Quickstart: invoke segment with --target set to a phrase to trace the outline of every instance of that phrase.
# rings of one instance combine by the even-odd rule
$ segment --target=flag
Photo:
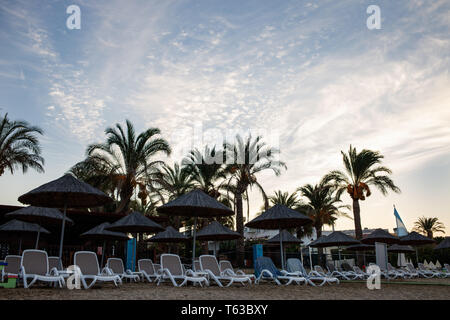
[[[402,237],[408,235],[408,232],[404,224],[397,211],[395,207],[394,208],[394,215],[396,219],[397,228],[396,232],[398,237]]]

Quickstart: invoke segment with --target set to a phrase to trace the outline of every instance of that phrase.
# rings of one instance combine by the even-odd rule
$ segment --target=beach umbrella
[[[126,232],[134,234],[137,240],[137,234],[142,233],[154,233],[165,230],[162,226],[145,216],[141,213],[136,210],[113,223],[104,229],[112,231],[121,232]],[[135,261],[135,255],[134,248],[133,246],[132,257],[133,265]]]
[[[85,232],[80,235],[81,238],[85,238],[93,240],[103,240],[103,250],[105,250],[106,242],[108,240],[128,240],[128,236],[124,233],[107,230],[105,228],[111,225],[109,222],[105,222]],[[104,257],[104,251],[102,251],[101,267],[103,267]]]
[[[12,235],[19,234],[35,233],[41,232],[49,234],[50,232],[44,228],[37,224],[33,223],[26,222],[14,219],[0,226],[0,232],[4,233],[8,233]],[[22,240],[20,237],[19,242],[19,255],[20,255]]]
[[[24,221],[33,223],[37,223],[39,225],[52,225],[61,224],[64,219],[63,215],[58,209],[54,208],[38,207],[33,206],[29,206],[14,211],[6,214],[5,216],[15,218]],[[38,245],[40,236],[40,231],[38,231],[36,240],[35,249],[38,249]],[[66,217],[65,223],[68,224],[73,225],[73,221],[69,218]]]
[[[202,241],[217,241],[234,240],[242,237],[237,231],[233,231],[216,221],[211,222],[211,223],[204,227],[196,233],[196,239]],[[214,255],[216,254],[215,245],[214,247]]]
[[[391,246],[386,249],[390,252],[397,253],[409,253],[414,252],[414,250],[411,246],[405,245],[403,245],[395,244]]]
[[[283,229],[300,227],[310,223],[312,223],[312,219],[303,214],[296,211],[285,206],[280,204],[276,204],[271,208],[267,210],[257,217],[245,225],[249,228],[262,229],[267,229],[271,230],[278,229],[280,234]],[[280,236],[280,246],[282,269],[284,269],[284,263],[282,238]]]
[[[189,241],[189,238],[173,228],[174,227],[168,226],[165,230],[146,240],[146,241],[150,242],[161,243],[180,243]],[[169,254],[170,252],[170,246],[169,248]]]
[[[229,216],[235,214],[231,209],[219,202],[214,198],[208,195],[200,189],[196,189],[186,194],[179,197],[157,208],[157,212],[169,215],[190,217],[194,217],[193,242],[192,264],[194,265],[195,255],[195,247],[197,223],[197,218],[202,217],[209,218],[221,216]]]
[[[437,245],[434,249],[435,250],[443,249],[447,249],[450,248],[450,237],[447,237]]]
[[[337,246],[338,248],[339,260],[341,260],[340,247],[341,246],[353,245],[360,244],[360,242],[340,231],[335,231],[325,237],[322,237],[316,240],[314,243],[310,244],[310,246],[315,247],[332,247]]]
[[[78,179],[71,174],[65,174],[65,175],[55,180],[51,181],[36,188],[21,196],[17,199],[22,203],[38,207],[59,208],[64,208],[63,213],[59,253],[59,259],[61,263],[65,225],[67,219],[66,214],[67,208],[85,208],[101,206],[113,200],[111,198],[101,191]]]
[[[416,259],[417,263],[419,261],[418,254],[417,246],[425,245],[430,244],[435,242],[435,241],[418,233],[414,231],[412,231],[406,236],[400,238],[400,244],[405,245],[410,245],[415,247],[416,255]]]
[[[376,242],[384,243],[389,244],[394,244],[399,242],[399,238],[395,236],[394,236],[382,229],[376,229],[371,233],[361,240],[361,243],[366,244],[373,244]]]
[[[295,237],[289,232],[286,230],[282,230],[280,234],[279,232],[278,234],[267,240],[265,242],[269,244],[275,244],[279,245],[280,241],[280,235],[281,233],[281,241],[283,244],[301,244],[302,242],[301,240]],[[285,255],[285,252],[282,253]]]
[[[189,241],[189,238],[173,228],[174,227],[168,226],[165,230],[146,240],[146,241],[151,242],[169,243],[173,243],[184,242]]]

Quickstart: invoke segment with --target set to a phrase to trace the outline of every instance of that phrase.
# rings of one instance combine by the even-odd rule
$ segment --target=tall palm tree
[[[264,190],[261,185],[257,180],[256,175],[265,170],[272,170],[277,176],[281,174],[281,168],[286,168],[285,162],[275,161],[274,155],[279,152],[278,150],[267,146],[262,140],[262,136],[258,136],[254,139],[250,136],[244,140],[238,134],[234,144],[224,143],[224,148],[227,162],[224,170],[228,173],[227,184],[233,185],[235,201],[236,219],[236,226],[237,230],[243,237],[244,231],[243,202],[243,195],[248,193],[248,188],[254,186],[262,193],[266,209],[268,208],[268,198]],[[244,238],[242,237],[238,242],[237,249],[237,259],[239,264],[242,265],[244,256]]]
[[[31,126],[25,121],[11,121],[8,117],[8,113],[2,118],[0,118],[0,176],[4,174],[5,170],[9,170],[12,175],[14,171],[21,168],[23,173],[26,173],[29,168],[34,169],[40,173],[44,172],[44,160],[41,154],[41,147],[37,135],[38,134],[42,135],[43,131],[39,127]]]
[[[182,164],[189,172],[191,174],[196,186],[211,196],[217,199],[220,195],[218,190],[217,181],[226,177],[225,175],[223,161],[224,155],[223,151],[217,151],[215,146],[212,148],[205,146],[203,153],[196,149],[193,150],[183,159]]]
[[[348,216],[348,214],[341,209],[350,209],[348,205],[341,205],[340,195],[337,191],[337,187],[326,182],[324,178],[316,185],[307,184],[297,189],[300,193],[307,201],[302,207],[302,209],[313,221],[313,225],[315,229],[317,237],[319,239],[322,235],[322,227],[325,225],[333,225],[338,216]],[[322,248],[319,248],[319,257],[322,257]]]
[[[424,217],[420,217],[414,224],[415,226],[414,231],[425,234],[428,238],[433,239],[433,233],[439,232],[444,233],[445,233],[444,228],[445,230],[445,227],[443,223],[439,221],[437,217],[428,218]]]
[[[358,153],[355,148],[350,145],[348,153],[341,152],[345,169],[345,172],[337,170],[331,172],[324,177],[324,182],[332,182],[336,185],[338,194],[347,191],[353,202],[353,212],[355,228],[355,234],[357,239],[362,239],[362,232],[359,200],[363,201],[367,197],[371,196],[371,191],[370,186],[375,186],[383,195],[387,195],[389,189],[399,194],[400,190],[389,176],[393,172],[388,168],[381,165],[383,157],[379,152],[365,149]]]
[[[105,131],[107,138],[106,142],[101,144],[93,144],[87,147],[87,162],[92,161],[103,167],[105,172],[109,172],[114,185],[117,186],[120,201],[116,211],[120,212],[128,210],[131,198],[136,189],[139,188],[140,198],[144,198],[147,192],[145,187],[149,176],[155,173],[155,169],[164,162],[160,160],[153,159],[160,154],[170,155],[171,151],[170,146],[166,140],[160,137],[160,130],[157,128],[150,128],[140,133],[137,137],[132,123],[126,119],[126,129],[119,124],[114,127],[108,127]]]

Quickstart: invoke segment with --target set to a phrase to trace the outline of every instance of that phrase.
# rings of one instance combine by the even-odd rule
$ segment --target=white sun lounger
[[[312,286],[322,286],[327,283],[330,284],[334,283],[339,284],[339,279],[335,277],[326,276],[320,275],[315,274],[317,273],[310,273],[308,274],[303,265],[301,261],[297,258],[289,258],[287,261],[287,271],[293,274],[297,274],[302,277],[303,277],[307,280],[307,284],[309,284]]]
[[[109,274],[108,269],[104,268],[101,272],[99,265],[97,256],[95,252],[87,251],[79,251],[74,253],[74,265],[78,266],[81,272],[80,279],[85,289],[89,289],[97,282],[113,282],[117,288],[118,284],[122,284],[121,278],[117,275],[113,275]],[[87,284],[86,280],[92,280],[90,284]]]
[[[51,284],[57,284],[61,289],[64,285],[64,279],[62,276],[58,275],[56,270],[49,270],[48,257],[46,252],[41,250],[27,249],[29,250],[24,250],[21,259],[20,275],[23,280],[24,288],[28,288],[32,286],[37,281],[47,282]],[[27,281],[31,278],[30,282]]]
[[[220,271],[226,274],[229,274],[233,276],[248,276],[252,281],[256,280],[256,276],[253,274],[247,274],[243,272],[243,271],[239,269],[235,270],[234,269],[230,261],[226,260],[221,260],[219,263]]]
[[[155,281],[158,279],[159,275],[159,271],[156,270],[154,265],[151,259],[142,259],[138,260],[138,269],[146,280],[149,282]]]
[[[110,274],[113,275],[118,275],[122,281],[124,278],[131,281],[138,282],[140,279],[139,275],[135,274],[132,273],[131,270],[125,270],[124,267],[122,259],[118,258],[109,258],[107,261],[106,267]]]
[[[226,271],[221,273],[219,265],[215,256],[211,255],[201,255],[199,258],[201,270],[209,275],[209,278],[213,280],[219,287],[223,287],[222,281],[227,282],[227,287],[236,282],[240,283],[243,285],[252,283],[251,277],[244,275],[233,275],[229,272]]]
[[[178,255],[172,254],[161,254],[161,273],[157,281],[157,285],[160,285],[161,282],[168,280],[176,287],[180,287],[188,284],[186,283],[191,282],[195,285],[199,284],[201,286],[205,285],[209,285],[208,278],[201,276],[196,276],[192,270],[185,270]],[[180,284],[177,283],[177,280],[181,280]]]
[[[262,256],[257,258],[255,265],[255,270],[257,275],[258,275],[255,281],[255,284],[258,284],[262,281],[274,281],[277,285],[281,285],[283,281],[287,281],[283,284],[288,285],[294,283],[299,285],[302,284],[306,284],[307,282],[306,278],[298,275],[297,273],[290,273],[285,270],[278,270],[271,259],[267,257]]]

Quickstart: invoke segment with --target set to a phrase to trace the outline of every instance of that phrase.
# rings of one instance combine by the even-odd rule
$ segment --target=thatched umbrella
[[[376,242],[384,243],[389,244],[394,244],[399,242],[400,241],[398,237],[394,236],[382,229],[376,229],[371,233],[367,236],[361,240],[361,243],[368,244],[373,244]]]
[[[137,234],[142,233],[153,233],[165,230],[162,226],[145,216],[141,212],[135,211],[113,223],[109,226],[104,229],[119,232],[126,232],[130,233],[135,234],[135,238],[137,239]],[[133,249],[132,254],[133,268],[135,264],[135,258],[134,246]],[[137,240],[136,244],[137,246]]]
[[[414,250],[411,246],[407,245],[403,245],[395,244],[387,248],[389,252],[398,253],[409,253],[414,252]]]
[[[37,207],[33,206],[29,206],[14,211],[6,214],[5,216],[15,218],[20,220],[38,224],[39,225],[53,225],[60,224],[64,220],[64,216],[58,209],[54,208]],[[38,249],[38,245],[40,236],[40,231],[38,231],[36,240],[35,249]],[[73,225],[74,222],[69,218],[66,217],[65,223],[68,224]]]
[[[15,234],[19,233],[20,234],[37,232],[35,233],[41,232],[49,234],[50,232],[44,228],[37,224],[33,223],[26,222],[13,219],[4,224],[0,226],[0,232],[10,233],[11,234]],[[20,255],[22,240],[23,239],[19,238],[19,255]]]
[[[419,263],[417,246],[425,245],[434,243],[435,241],[418,233],[414,231],[412,231],[407,235],[401,238],[400,240],[400,244],[405,245],[410,245],[415,247],[416,257],[417,263]]]
[[[450,237],[447,237],[437,245],[434,249],[435,250],[443,249],[447,249],[450,248]]]
[[[283,230],[279,233],[271,238],[265,241],[265,243],[270,244],[275,244],[279,245],[280,241],[285,245],[286,244],[301,244],[302,242],[301,240],[295,237],[289,232],[287,230]],[[302,263],[303,261],[303,257],[301,257],[302,259]],[[280,237],[280,233],[281,235],[281,240]],[[285,252],[282,253],[285,255]]]
[[[104,229],[112,225],[108,222],[105,222],[81,234],[80,237],[89,239],[94,240],[103,240],[103,249],[101,261],[101,267],[103,267],[104,257],[104,252],[107,240],[128,240],[128,236],[124,233],[111,231]]]
[[[40,207],[57,208],[64,208],[63,215],[61,234],[59,253],[59,259],[61,263],[63,244],[67,207],[74,208],[85,208],[101,206],[113,200],[104,193],[86,183],[79,180],[71,174],[65,174],[65,175],[28,192],[28,193],[22,195],[17,199],[22,203]]]
[[[271,208],[264,212],[262,214],[246,224],[246,227],[260,229],[269,229],[271,230],[278,229],[280,233],[284,229],[300,227],[313,222],[311,219],[305,215],[298,212],[285,206],[280,204],[276,204]],[[280,236],[280,246],[282,269],[284,269],[283,244]]]
[[[196,189],[171,201],[157,208],[157,211],[164,214],[177,216],[194,217],[193,247],[192,260],[192,264],[194,264],[195,256],[195,247],[197,223],[197,218],[200,217],[210,217],[209,218],[221,216],[229,216],[235,214],[232,210],[204,192],[200,189]]]
[[[213,221],[208,225],[203,228],[196,233],[196,239],[203,241],[220,241],[233,240],[238,239],[242,237],[239,232],[233,231],[216,221]],[[215,249],[214,245],[214,254],[216,254]]]
[[[169,226],[163,231],[146,240],[147,242],[164,243],[181,243],[190,241],[189,238],[173,228],[173,227]],[[170,252],[170,246],[169,248],[169,254]]]
[[[339,260],[341,260],[341,256],[339,248],[342,246],[353,245],[360,244],[360,242],[340,231],[335,231],[325,237],[322,237],[317,240],[313,243],[310,244],[311,247],[322,247],[320,248],[328,247],[332,247],[337,246],[338,250]]]

